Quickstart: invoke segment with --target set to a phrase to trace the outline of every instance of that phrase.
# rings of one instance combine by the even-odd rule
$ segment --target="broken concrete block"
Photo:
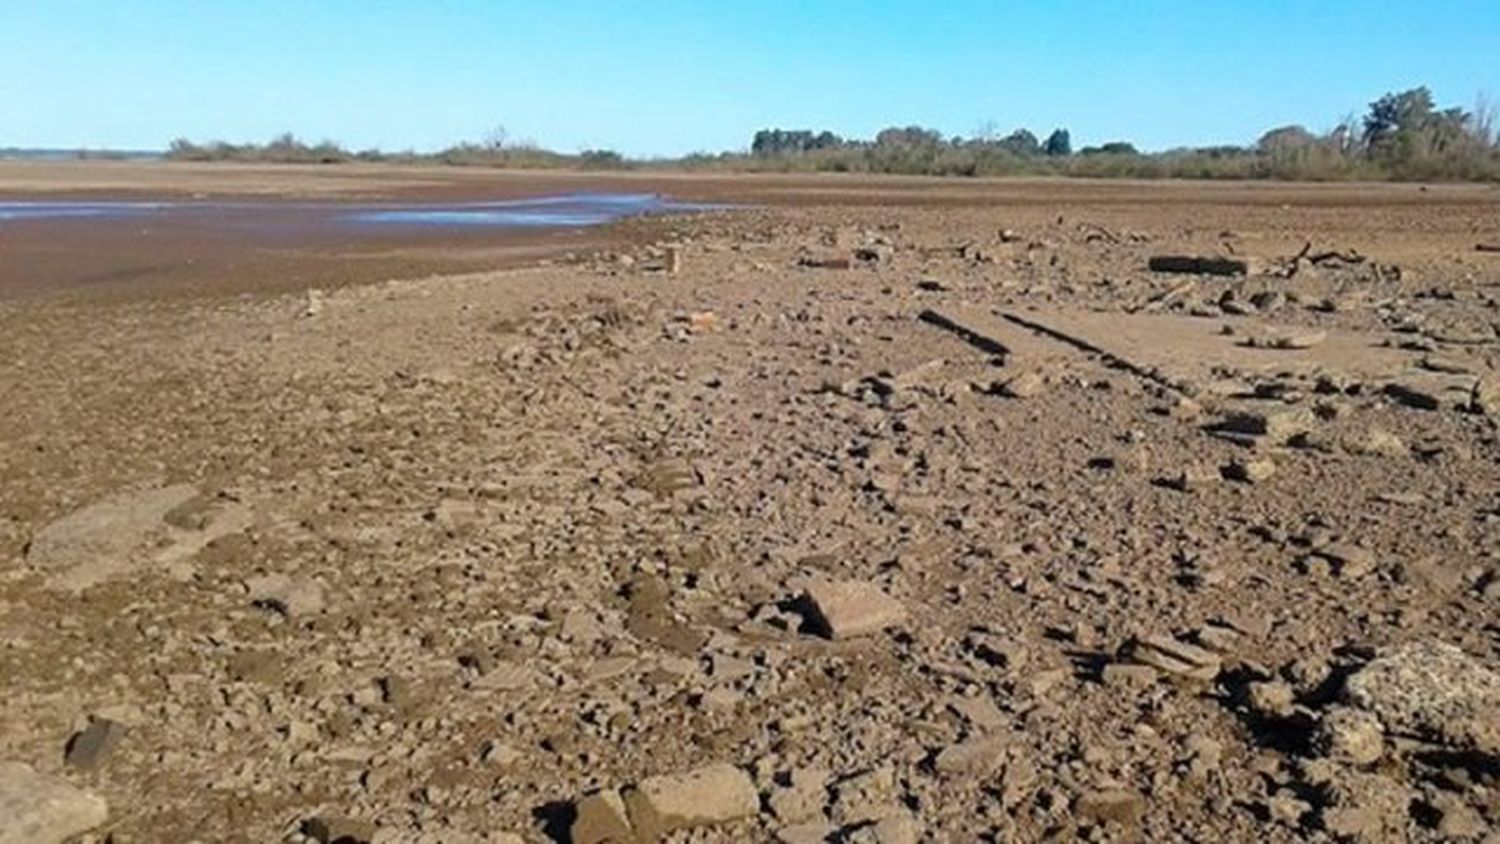
[[[647,778],[626,793],[624,798],[632,827],[640,840],[653,841],[674,830],[717,824],[755,815],[760,809],[759,793],[745,771],[728,764],[718,763],[685,773]]]
[[[839,640],[877,633],[885,628],[898,625],[906,619],[906,610],[900,603],[873,584],[859,581],[819,581],[807,586],[806,597],[814,614],[811,622],[817,630],[832,639]]]

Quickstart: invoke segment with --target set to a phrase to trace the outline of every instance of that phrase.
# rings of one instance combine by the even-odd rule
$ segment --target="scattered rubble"
[[[323,279],[314,318],[303,281],[278,294],[82,304],[70,296],[5,302],[0,345],[12,386],[0,422],[0,616],[6,756],[31,766],[0,766],[0,841],[207,840],[226,830],[252,841],[483,842],[1204,840],[1483,840],[1496,834],[1497,500],[1494,267],[1451,253],[1494,217],[1493,203],[1394,203],[1347,214],[1342,185],[1318,209],[1231,198],[1180,203],[1176,184],[1149,202],[973,202],[956,182],[935,206],[826,200],[818,204],[622,222],[608,251],[531,268],[358,287]],[[1193,262],[1178,275],[1146,271],[1150,256],[1222,253],[1230,276]],[[1243,253],[1289,254],[1305,241],[1338,243],[1259,268]]]

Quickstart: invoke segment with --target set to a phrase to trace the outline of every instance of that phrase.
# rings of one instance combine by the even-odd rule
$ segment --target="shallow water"
[[[577,193],[521,199],[455,203],[403,202],[342,202],[338,203],[171,201],[164,202],[48,200],[0,201],[0,222],[72,219],[138,221],[145,218],[167,222],[180,221],[241,226],[254,219],[263,221],[267,211],[289,214],[281,222],[305,226],[329,225],[353,228],[445,228],[505,228],[578,227],[599,225],[632,216],[705,210],[711,206],[673,201],[657,194],[609,193]]]
[[[0,201],[0,222],[20,220],[38,220],[72,218],[129,217],[161,210],[171,203],[109,201],[95,202],[39,200],[35,201]]]

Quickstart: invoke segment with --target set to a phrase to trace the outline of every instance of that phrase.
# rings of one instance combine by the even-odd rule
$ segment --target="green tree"
[[[1042,147],[1035,135],[1023,128],[1015,131],[998,142],[998,146],[1015,155],[1022,157],[1033,157],[1042,154]]]
[[[1278,155],[1296,152],[1312,146],[1318,142],[1316,136],[1301,125],[1289,125],[1272,129],[1264,133],[1257,142],[1256,149],[1265,155]]]
[[[1403,92],[1386,94],[1370,104],[1369,111],[1364,120],[1364,137],[1366,146],[1373,150],[1393,143],[1402,133],[1419,132],[1432,122],[1434,115],[1434,107],[1431,91],[1423,86]]]
[[[1051,133],[1046,140],[1043,148],[1046,155],[1056,157],[1064,157],[1072,155],[1072,149],[1070,133],[1066,128],[1058,128]]]

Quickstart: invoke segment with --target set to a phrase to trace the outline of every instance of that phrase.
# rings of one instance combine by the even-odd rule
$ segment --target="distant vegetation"
[[[547,150],[530,141],[511,142],[503,129],[495,129],[481,142],[462,142],[435,153],[389,152],[373,149],[354,152],[333,141],[308,144],[290,133],[285,133],[264,144],[233,144],[220,141],[197,143],[184,138],[174,139],[167,152],[167,158],[176,161],[229,161],[259,163],[334,164],[356,161],[408,163],[438,163],[459,166],[477,166],[507,168],[564,168],[607,169],[627,166],[628,162],[619,153],[606,150],[588,150],[572,155]]]
[[[462,143],[435,153],[351,152],[330,141],[310,146],[287,133],[263,145],[173,141],[167,156],[173,160],[279,162],[334,164],[349,161],[423,162],[467,166],[602,169],[641,167],[796,172],[839,172],[954,176],[1039,175],[1101,177],[1320,180],[1360,179],[1500,181],[1500,148],[1497,144],[1494,107],[1482,100],[1473,111],[1437,107],[1426,87],[1386,95],[1371,103],[1363,118],[1349,117],[1321,134],[1295,124],[1268,130],[1251,146],[1224,146],[1143,153],[1127,141],[1117,140],[1075,149],[1068,129],[1058,127],[1043,139],[1025,128],[1003,135],[986,128],[969,137],[945,137],[937,130],[916,126],[886,128],[871,139],[847,139],[829,131],[765,129],[755,133],[748,151],[690,155],[681,159],[644,162],[628,160],[613,150],[588,150],[574,155],[550,151],[528,142],[512,143],[502,129],[480,142]]]
[[[1145,155],[1123,140],[1073,150],[1068,130],[1058,128],[1043,141],[1024,128],[1003,136],[985,130],[967,138],[944,138],[936,131],[919,127],[887,128],[870,140],[847,140],[825,131],[767,129],[755,134],[749,153],[694,157],[688,162],[700,166],[789,172],[820,171],[976,176],[1022,174],[1038,175],[1313,180],[1360,179],[1439,180],[1500,180],[1500,150],[1497,146],[1493,107],[1483,102],[1472,112],[1459,108],[1437,109],[1426,87],[1386,95],[1372,103],[1363,119],[1348,118],[1321,135],[1295,125],[1270,129],[1254,145],[1182,149]]]

